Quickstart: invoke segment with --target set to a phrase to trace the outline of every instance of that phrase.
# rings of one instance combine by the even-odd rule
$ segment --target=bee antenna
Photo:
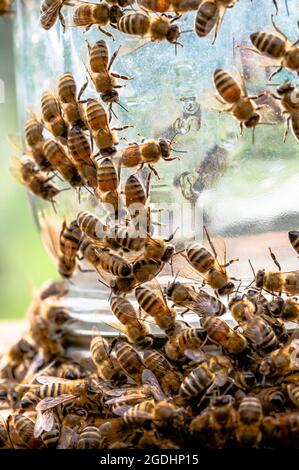
[[[171,151],[177,153],[188,153],[188,151],[180,150],[175,149],[171,148]]]
[[[288,16],[290,16],[288,4],[288,0],[285,0],[285,5],[286,11]]]
[[[252,134],[252,144],[256,143],[255,142],[255,127],[253,127]]]
[[[253,274],[255,278],[256,274],[250,259],[248,259],[249,264],[253,273]]]
[[[190,29],[188,30],[181,31],[181,34],[184,34],[189,33],[194,31],[191,29]]]
[[[127,110],[129,109],[125,108],[125,106],[124,106],[118,102],[115,103],[127,112],[129,111]]]
[[[98,277],[98,281],[105,286],[105,287],[110,288],[110,286],[104,282],[99,278]]]

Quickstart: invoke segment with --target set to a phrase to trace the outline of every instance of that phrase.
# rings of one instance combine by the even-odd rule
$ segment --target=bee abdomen
[[[220,69],[216,69],[214,73],[214,83],[216,88],[218,92],[223,98],[227,103],[232,103],[237,102],[240,98],[241,94],[241,90],[238,84],[231,75],[224,70]]]
[[[201,273],[204,273],[208,271],[215,263],[215,259],[211,253],[203,247],[197,243],[192,245],[187,249],[187,256],[189,261],[193,266],[193,267]]]
[[[127,180],[125,185],[125,189],[126,205],[129,206],[132,204],[138,204],[145,205],[146,201],[146,196],[144,188],[138,178],[133,175],[131,175]]]
[[[150,17],[142,13],[132,13],[123,16],[120,18],[117,25],[119,30],[124,33],[134,35],[143,36],[147,34],[150,28]]]
[[[213,28],[216,22],[219,12],[218,8],[215,2],[207,0],[203,2],[199,7],[197,13],[195,21],[195,31],[198,36],[203,37],[209,34],[209,33]]]
[[[275,58],[281,58],[285,53],[285,42],[275,35],[264,32],[251,33],[250,38],[253,45],[262,53],[270,57]]]
[[[78,449],[89,449],[96,448],[96,449],[100,448],[101,442],[101,435],[99,429],[95,426],[91,425],[87,425],[83,430],[80,435],[77,446]]]
[[[179,392],[181,396],[190,398],[197,395],[204,390],[210,385],[211,385],[214,378],[214,374],[207,369],[200,366],[195,369],[185,378],[181,384]]]

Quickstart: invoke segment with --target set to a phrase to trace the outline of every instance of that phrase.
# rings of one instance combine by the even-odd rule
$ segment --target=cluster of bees
[[[202,245],[192,244],[181,256],[215,291],[215,295],[208,294],[205,289],[181,282],[176,277],[162,290],[156,281],[135,287],[135,303],[126,296],[113,294],[110,300],[111,311],[118,322],[121,335],[109,340],[96,331],[90,342],[90,359],[76,362],[67,357],[67,327],[73,321],[71,313],[64,307],[62,299],[69,289],[64,282],[50,283],[43,287],[32,303],[28,315],[30,329],[2,358],[1,367],[0,398],[2,406],[11,408],[11,414],[0,422],[0,448],[182,448],[193,446],[199,448],[221,448],[248,447],[252,448],[297,447],[299,436],[299,370],[297,330],[286,329],[286,322],[299,323],[299,301],[294,295],[299,293],[298,271],[291,273],[257,271],[252,283],[240,295],[225,265],[220,264],[210,237],[211,251]],[[236,324],[234,328],[221,318],[226,313],[227,307],[220,298],[229,295],[228,307]],[[190,326],[182,317],[187,309],[198,315],[199,325]],[[288,234],[293,247],[299,255],[299,232],[293,231]],[[154,335],[149,325],[152,320],[165,335]],[[272,252],[274,262],[279,263]]]
[[[26,121],[24,154],[16,163],[18,178],[34,195],[51,202],[55,210],[56,198],[60,192],[72,188],[89,196],[105,208],[105,219],[86,210],[80,211],[70,223],[64,220],[59,235],[48,217],[41,219],[43,231],[50,241],[57,260],[58,272],[66,281],[49,284],[39,292],[28,312],[29,330],[6,354],[0,367],[0,401],[12,410],[8,418],[0,420],[0,448],[185,448],[190,446],[214,448],[298,446],[299,433],[299,369],[297,332],[286,328],[286,322],[299,323],[299,271],[282,272],[275,254],[269,251],[278,271],[257,270],[250,286],[240,288],[227,269],[235,260],[221,259],[219,251],[205,228],[209,249],[196,242],[182,248],[172,242],[174,234],[167,238],[156,237],[150,202],[150,186],[153,175],[160,178],[155,165],[162,160],[172,161],[175,141],[163,138],[127,143],[120,149],[117,132],[130,126],[112,127],[113,105],[121,105],[118,80],[128,80],[132,78],[111,71],[120,49],[111,54],[105,41],[101,39],[92,44],[87,42],[87,73],[100,99],[84,98],[86,84],[79,90],[72,74],[66,73],[59,77],[56,91],[45,91],[41,97],[41,118],[32,113]],[[129,0],[116,0],[93,3],[74,0],[44,0],[41,5],[41,26],[48,30],[59,20],[66,29],[67,23],[62,14],[63,7],[72,8],[72,23],[87,29],[95,25],[108,36],[114,36],[102,28],[109,25],[123,33],[179,45],[180,29],[176,23],[181,14],[196,9],[195,32],[200,38],[213,31],[215,40],[225,12],[236,4],[235,0],[141,0],[134,4]],[[97,332],[91,340],[89,360],[76,363],[67,356],[69,326],[73,321],[71,312],[63,306],[63,298],[77,269],[83,271],[94,271],[111,293],[109,301],[120,335],[114,339],[108,339]],[[227,112],[232,114],[243,126],[254,129],[261,119],[256,101],[260,96],[248,96],[244,83],[240,83],[225,70],[217,69],[214,74],[214,83]],[[299,49],[279,29],[271,18],[278,35],[262,32],[252,33],[251,40],[256,52],[276,60],[284,68],[299,72]],[[299,93],[291,83],[284,83],[272,96],[280,102],[287,119],[286,136],[291,124],[295,137],[299,139]],[[188,310],[199,317],[199,326],[190,326],[183,316]],[[299,255],[299,232],[291,231],[288,239]],[[171,281],[164,288],[160,286],[158,275],[171,273]],[[222,317],[228,309],[236,324],[234,329]],[[135,171],[123,182],[122,168]],[[161,335],[152,334],[151,322],[158,328]]]

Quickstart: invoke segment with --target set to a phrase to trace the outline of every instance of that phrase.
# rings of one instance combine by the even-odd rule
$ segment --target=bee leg
[[[272,78],[283,70],[283,66],[278,67],[274,72],[272,72],[269,78],[269,80],[270,82]]]
[[[134,78],[135,77],[130,77],[123,75],[122,75],[115,73],[111,73],[112,76],[116,78],[118,78],[124,80],[133,80]]]
[[[279,271],[281,271],[281,267],[275,255],[272,251],[270,247],[269,249],[270,255],[276,266],[278,267]]]
[[[59,19],[63,29],[63,33],[67,32],[66,31],[66,26],[64,17],[62,13],[61,14],[61,9],[60,9],[59,13],[58,17],[59,15]]]
[[[153,173],[154,173],[156,177],[160,180],[160,178],[159,174],[156,169],[155,169],[153,165],[149,164],[148,165],[148,166]]]
[[[109,62],[107,69],[109,71],[117,56],[121,47],[120,45],[112,55]]]
[[[240,134],[242,137],[243,133],[243,123],[241,120],[240,125]]]
[[[286,120],[286,127],[284,133],[283,141],[284,143],[286,142],[290,127],[290,124],[291,118],[289,115],[288,118]]]
[[[77,100],[80,101],[80,99],[88,84],[88,77],[86,77],[86,81],[82,86],[80,90],[78,95]]]
[[[220,266],[223,267],[225,267],[223,268],[227,267],[233,263],[240,260],[238,259],[240,258],[235,258],[237,259],[233,259],[223,265]]]
[[[93,269],[83,269],[79,264],[79,268],[80,272],[84,273],[93,272],[97,272]]]
[[[277,0],[272,0],[275,7],[276,15],[277,17],[278,13],[278,9]]]
[[[101,31],[101,32],[109,37],[111,37],[114,42],[115,38],[113,34],[104,30],[101,26],[98,26],[99,31]]]
[[[124,126],[119,128],[115,127],[110,130],[115,131],[113,130],[117,131],[120,131],[124,130],[128,128],[132,128],[135,126],[133,125],[126,125]]]

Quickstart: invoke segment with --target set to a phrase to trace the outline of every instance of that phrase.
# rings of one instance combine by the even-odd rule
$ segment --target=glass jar
[[[151,206],[155,209],[164,208],[157,215],[156,233],[169,234],[178,227],[175,238],[178,243],[194,239],[201,241],[203,224],[208,224],[210,235],[226,237],[228,259],[239,257],[239,261],[231,266],[232,275],[245,281],[252,273],[248,262],[249,258],[255,268],[274,269],[273,262],[269,255],[268,246],[276,253],[284,270],[291,270],[297,268],[297,261],[287,240],[287,231],[295,228],[298,217],[299,176],[298,169],[298,143],[293,136],[289,136],[287,143],[283,143],[283,119],[277,110],[267,117],[276,124],[257,127],[253,144],[251,129],[246,129],[241,137],[238,122],[228,114],[217,115],[219,104],[214,98],[213,73],[216,68],[222,68],[237,76],[243,74],[250,95],[255,95],[266,88],[269,71],[257,55],[239,46],[250,45],[249,36],[254,31],[271,30],[269,19],[276,9],[271,1],[240,2],[227,11],[214,46],[210,35],[201,39],[193,32],[195,11],[184,15],[177,21],[183,33],[180,39],[184,47],[175,47],[166,41],[148,42],[142,47],[134,37],[126,36],[112,28],[105,28],[115,36],[115,42],[105,36],[94,26],[88,32],[67,25],[65,34],[59,22],[48,32],[39,27],[39,0],[17,1],[17,15],[15,29],[17,83],[20,126],[23,127],[29,108],[40,114],[40,94],[46,90],[55,90],[58,76],[67,71],[74,73],[79,89],[86,79],[86,39],[89,43],[103,38],[109,45],[111,55],[120,45],[120,52],[113,65],[118,74],[134,77],[120,91],[121,103],[128,111],[115,105],[113,123],[116,127],[132,124],[136,127],[124,131],[125,139],[120,141],[119,150],[130,141],[139,141],[143,138],[176,138],[175,150],[181,150],[180,159],[170,162],[163,161],[156,166],[161,179],[154,177],[150,195]],[[98,282],[98,276],[78,271],[71,284],[69,296],[65,301],[78,321],[73,327],[71,339],[74,344],[85,344],[82,338],[89,338],[92,323],[96,323],[108,334],[119,334],[106,324],[112,321],[108,300],[109,290]],[[33,209],[38,224],[42,213],[72,221],[78,211],[86,209],[101,213],[102,208],[94,205],[94,201],[84,189],[80,203],[74,190],[60,193],[57,199],[57,216],[53,212],[51,205],[31,197]],[[289,17],[284,11],[276,17],[279,26],[292,38],[296,27],[296,0],[289,0]],[[281,83],[288,79],[298,84],[298,78],[285,69],[274,81]],[[89,97],[98,97],[90,81],[85,94]],[[64,7],[66,23],[70,22],[72,8]],[[131,173],[128,169],[121,172],[123,180]],[[161,285],[169,280],[160,278]],[[284,5],[280,4],[279,9],[284,10]]]

